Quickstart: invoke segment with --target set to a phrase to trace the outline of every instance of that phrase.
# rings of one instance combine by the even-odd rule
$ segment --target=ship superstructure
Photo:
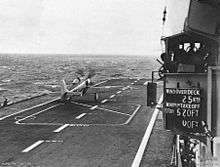
[[[220,0],[190,0],[180,1],[168,0],[165,8],[163,21],[165,22],[164,35],[162,39],[164,46],[164,51],[161,55],[161,59],[164,63],[158,71],[164,82],[164,94],[163,113],[166,129],[173,131],[175,135],[174,141],[173,156],[175,160],[171,161],[174,166],[202,166],[220,166],[220,101],[220,63],[219,59],[220,55]]]

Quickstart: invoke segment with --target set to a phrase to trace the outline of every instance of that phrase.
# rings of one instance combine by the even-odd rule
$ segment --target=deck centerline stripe
[[[102,104],[108,101],[109,100],[105,99],[101,101]]]
[[[98,106],[97,109],[98,109],[102,110],[116,113],[125,115],[130,116],[130,114],[122,113],[114,110],[103,108]],[[81,103],[76,102],[72,102],[72,103],[83,106],[88,107],[92,107],[92,105],[89,105]]]
[[[117,95],[111,95],[110,98],[113,98]]]
[[[89,109],[92,110],[93,110],[97,108],[99,106],[97,105],[94,106]]]
[[[84,103],[74,102],[76,101],[72,102],[71,103],[79,105],[86,107],[90,107],[89,108],[93,106],[91,105],[89,105]]]
[[[30,151],[44,142],[44,140],[40,140],[36,142],[22,151],[24,153],[26,153]]]
[[[83,113],[79,115],[74,119],[79,119],[86,115],[88,113]]]
[[[146,81],[146,83],[145,81],[143,85],[147,85],[149,81]]]
[[[61,131],[67,127],[69,126],[69,124],[65,124],[63,125],[57,129],[53,131],[53,132],[57,133]]]

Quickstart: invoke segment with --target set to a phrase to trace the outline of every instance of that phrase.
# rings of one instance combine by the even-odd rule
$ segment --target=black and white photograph
[[[0,167],[220,167],[220,161],[220,0],[0,0]]]

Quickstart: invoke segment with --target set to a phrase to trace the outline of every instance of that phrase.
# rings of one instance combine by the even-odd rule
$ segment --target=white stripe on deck
[[[105,89],[114,88],[119,88],[124,86],[97,86],[94,88],[107,88]],[[94,86],[93,85],[93,87],[94,87]]]
[[[131,167],[139,167],[144,153],[145,149],[147,145],[153,128],[159,112],[159,109],[157,107],[158,106],[162,103],[163,99],[163,94],[160,98],[159,102],[154,111],[148,126],[146,130],[143,138],[142,139],[141,143],[137,152],[134,159]]]
[[[24,109],[20,111],[10,114],[0,118],[0,121],[5,119],[6,118],[19,114],[30,110],[35,108],[38,107],[45,105],[49,103],[51,103],[61,98],[57,98],[52,100],[51,100],[44,103],[39,104],[26,109]]]
[[[16,121],[15,124],[18,124],[22,121],[28,118],[30,118],[41,113],[56,107],[62,104],[57,104],[55,105],[50,107],[39,111],[40,112],[37,112],[25,117]]]
[[[65,124],[63,125],[57,129],[53,131],[53,132],[57,133],[61,131],[67,127],[69,126],[69,124]]]
[[[136,114],[139,109],[140,109],[141,105],[138,105],[138,106],[129,118],[124,124],[126,125],[127,124],[131,121]]]
[[[122,92],[122,91],[118,91],[117,94],[123,93]]]
[[[40,140],[36,142],[22,151],[24,153],[26,153],[30,151],[44,142],[44,140]]]
[[[147,85],[149,81],[147,81],[142,85]]]
[[[111,95],[110,98],[113,98],[117,95]]]
[[[74,119],[79,119],[86,115],[88,113],[83,113],[81,114]]]
[[[101,101],[102,104],[108,101],[109,100],[105,99]]]
[[[95,87],[102,84],[103,83],[107,82],[109,80],[105,80],[105,81],[100,82],[92,86]]]
[[[134,83],[130,83],[133,85],[134,85]]]
[[[126,89],[125,90],[129,89],[130,88],[132,87],[128,86],[124,88]]]
[[[89,109],[92,110],[93,110],[97,108],[99,106],[97,105],[94,106]]]

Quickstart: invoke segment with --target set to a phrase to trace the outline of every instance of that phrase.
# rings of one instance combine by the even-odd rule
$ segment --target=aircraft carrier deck
[[[5,112],[8,114],[0,116],[0,166],[8,166],[61,167],[129,167],[134,165],[134,158],[142,155],[137,155],[138,149],[143,141],[142,140],[154,112],[155,108],[147,107],[147,90],[145,85],[146,79],[125,78],[121,79],[110,79],[97,84],[95,86],[114,88],[110,91],[106,90],[99,94],[99,99],[96,103],[92,94],[76,98],[70,103],[63,104],[56,99],[46,103],[46,98],[34,99],[0,109],[0,112]],[[159,114],[148,144],[144,152],[140,166],[145,167],[169,166],[171,156],[172,134],[164,130],[162,124],[162,116]],[[42,103],[44,101],[43,105],[36,105]]]

